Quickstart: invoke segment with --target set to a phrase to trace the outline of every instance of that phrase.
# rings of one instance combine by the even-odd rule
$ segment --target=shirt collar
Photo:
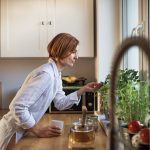
[[[61,75],[61,71],[59,71],[55,62],[55,61],[50,58],[48,61],[49,64],[52,64],[53,70],[54,68],[54,73],[56,77],[60,77]]]

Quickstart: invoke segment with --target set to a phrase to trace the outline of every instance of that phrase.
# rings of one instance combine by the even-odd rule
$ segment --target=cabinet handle
[[[50,22],[49,20],[48,25],[52,25],[51,20]]]
[[[44,21],[43,22],[42,20],[41,25],[44,25]]]

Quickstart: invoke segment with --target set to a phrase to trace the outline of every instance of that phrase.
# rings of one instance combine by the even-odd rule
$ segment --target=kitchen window
[[[122,0],[122,38],[124,39],[128,37],[135,36],[148,36],[148,0],[142,1],[144,0]],[[138,47],[132,47],[125,55],[123,61],[123,68],[134,69],[138,71],[140,71],[140,75],[142,79],[147,78],[148,70],[148,62],[141,50],[140,52]]]

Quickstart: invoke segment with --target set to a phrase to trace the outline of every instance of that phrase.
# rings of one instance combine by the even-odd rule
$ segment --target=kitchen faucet
[[[147,56],[149,61],[149,66],[150,64],[150,41],[148,39],[138,36],[140,37],[132,37],[128,38],[121,43],[121,44],[118,48],[115,54],[113,61],[111,70],[110,87],[110,109],[109,114],[110,112],[110,118],[111,124],[110,128],[109,145],[109,150],[118,150],[119,144],[117,141],[119,138],[117,140],[117,136],[118,132],[116,128],[115,117],[115,106],[116,102],[115,97],[116,81],[117,75],[117,70],[119,67],[119,66],[121,59],[125,53],[129,48],[133,46],[137,46],[144,51]]]

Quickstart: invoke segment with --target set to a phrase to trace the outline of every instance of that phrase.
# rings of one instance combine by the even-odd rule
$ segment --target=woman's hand
[[[33,133],[37,136],[43,138],[53,137],[61,135],[62,131],[61,129],[55,126],[48,125],[46,126],[40,127],[40,128],[36,126],[27,130],[28,131]]]
[[[91,82],[87,84],[81,88],[77,91],[77,95],[80,96],[84,93],[87,92],[94,92],[98,90],[98,88],[99,90],[102,85],[102,83],[92,82]]]

